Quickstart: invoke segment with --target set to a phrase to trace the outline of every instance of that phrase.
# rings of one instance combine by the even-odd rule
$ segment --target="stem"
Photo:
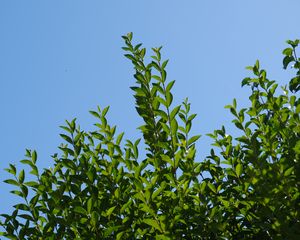
[[[296,62],[298,62],[298,60],[295,48],[293,46],[293,51]]]
[[[173,170],[174,178],[176,181],[177,177],[175,165],[175,152],[174,137],[171,127],[171,126],[170,109],[168,105],[166,107],[168,119],[170,129],[171,133],[170,135],[171,139],[172,156],[174,164]],[[165,100],[167,100],[166,93],[166,91],[165,82],[162,82],[163,90],[165,94],[164,93]],[[161,65],[159,61],[158,64],[161,69]],[[160,74],[162,78],[162,71],[160,71]]]

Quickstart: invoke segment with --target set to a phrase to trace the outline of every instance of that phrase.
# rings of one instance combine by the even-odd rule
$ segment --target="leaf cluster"
[[[224,126],[208,135],[212,138],[214,147],[203,161],[196,161],[196,149],[195,144],[201,135],[191,135],[191,127],[196,114],[190,113],[190,104],[186,98],[179,106],[174,106],[172,90],[175,81],[168,81],[166,69],[168,61],[161,58],[161,47],[152,49],[151,62],[145,63],[146,48],[132,43],[132,32],[123,37],[125,55],[133,64],[135,71],[135,85],[131,87],[135,100],[136,111],[144,123],[138,128],[144,138],[133,141],[127,139],[123,141],[124,133],[117,133],[117,127],[109,124],[106,116],[110,107],[89,112],[97,119],[95,131],[82,131],[74,118],[61,127],[65,132],[60,135],[64,141],[59,147],[61,153],[52,155],[54,164],[52,168],[39,170],[36,151],[26,150],[26,158],[20,162],[29,166],[31,178],[27,182],[24,170],[18,171],[12,163],[7,170],[13,177],[4,181],[17,188],[11,192],[23,200],[14,206],[14,211],[10,214],[1,214],[2,218],[0,224],[5,230],[0,234],[10,239],[296,239],[300,234],[300,194],[299,190],[300,178],[300,122],[299,118],[300,102],[297,93],[300,89],[300,60],[296,55],[296,50],[299,40],[287,42],[291,46],[283,51],[284,57],[283,64],[285,69],[292,63],[297,75],[290,80],[289,87],[281,87],[284,93],[280,95],[276,92],[278,85],[267,78],[266,71],[260,68],[259,60],[253,66],[248,68],[255,76],[243,79],[242,86],[250,86],[250,107],[238,110],[236,100],[227,106],[234,118],[232,122],[241,132],[240,136],[235,138],[227,133]],[[140,141],[145,147],[145,154],[140,153]]]

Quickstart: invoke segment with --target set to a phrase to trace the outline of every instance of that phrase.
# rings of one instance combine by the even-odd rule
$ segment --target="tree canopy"
[[[144,123],[137,128],[142,132],[142,139],[122,141],[124,133],[117,133],[117,127],[109,124],[106,116],[110,107],[100,108],[90,112],[96,119],[96,131],[82,131],[74,118],[61,127],[65,132],[59,135],[65,140],[59,147],[60,153],[53,154],[53,166],[48,169],[39,169],[37,163],[37,152],[33,150],[26,150],[26,157],[20,163],[29,166],[29,180],[25,176],[28,172],[24,170],[19,170],[12,164],[6,169],[12,176],[6,183],[14,185],[16,189],[10,192],[22,198],[10,214],[1,214],[2,235],[10,239],[296,239],[300,234],[300,122],[299,118],[300,104],[298,92],[300,88],[300,60],[295,53],[300,40],[287,41],[289,47],[284,50],[283,68],[290,67],[296,71],[295,76],[288,82],[288,86],[281,87],[282,95],[277,92],[278,84],[268,79],[266,70],[260,68],[259,60],[248,68],[254,76],[243,79],[242,86],[251,88],[249,107],[239,109],[235,98],[231,105],[224,106],[233,114],[232,124],[241,131],[239,137],[233,137],[224,126],[208,134],[212,139],[213,148],[209,150],[205,159],[197,159],[196,144],[201,135],[191,135],[191,127],[196,115],[190,112],[190,104],[186,98],[179,106],[174,106],[172,90],[175,81],[168,81],[166,69],[168,62],[161,58],[161,47],[152,49],[151,61],[146,61],[146,50],[141,44],[132,44],[132,33],[123,36],[125,56],[133,63],[135,83],[131,88],[134,94],[136,111]]]

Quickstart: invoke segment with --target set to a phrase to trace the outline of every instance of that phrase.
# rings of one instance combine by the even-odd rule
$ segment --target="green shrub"
[[[251,87],[250,104],[248,108],[238,109],[236,101],[225,107],[230,110],[234,118],[232,122],[242,132],[239,137],[233,138],[224,127],[209,134],[216,149],[211,149],[207,159],[196,161],[196,151],[195,144],[200,136],[191,136],[190,132],[195,114],[190,114],[190,104],[186,99],[180,106],[174,106],[172,91],[174,81],[168,82],[166,68],[168,62],[161,59],[161,48],[153,48],[152,62],[145,63],[146,49],[132,43],[132,32],[124,36],[126,56],[134,66],[136,83],[132,88],[136,102],[137,113],[143,120],[143,124],[138,129],[142,132],[145,156],[139,155],[141,139],[122,141],[123,133],[116,134],[116,126],[110,126],[106,118],[109,107],[90,112],[97,120],[96,124],[97,130],[88,132],[81,130],[75,120],[66,121],[66,126],[62,126],[64,143],[59,146],[61,154],[53,154],[54,166],[49,169],[37,169],[37,151],[26,150],[26,158],[20,162],[30,167],[34,180],[25,181],[25,170],[18,171],[14,165],[10,164],[7,170],[14,178],[4,181],[17,187],[12,193],[21,197],[23,201],[15,206],[12,214],[1,214],[2,236],[12,239],[296,239],[300,234],[300,164],[300,123],[299,119],[300,103],[298,92],[300,88],[300,59],[296,55],[296,50],[299,40],[287,42],[291,46],[283,51],[284,56],[283,67],[292,66],[297,71],[295,76],[289,83],[289,88],[282,87],[284,94],[275,93],[278,85],[267,78],[266,71],[261,69],[258,60],[253,67],[248,67],[255,76],[243,79],[242,86]]]

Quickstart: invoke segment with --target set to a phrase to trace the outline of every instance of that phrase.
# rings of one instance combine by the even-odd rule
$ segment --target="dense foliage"
[[[268,80],[266,71],[261,69],[258,60],[253,67],[248,67],[255,76],[243,79],[242,85],[251,88],[250,104],[248,108],[238,109],[235,99],[231,105],[226,106],[234,116],[233,123],[242,133],[236,138],[229,134],[224,127],[209,134],[213,139],[213,148],[205,160],[197,159],[195,144],[200,136],[191,136],[190,132],[195,114],[190,114],[190,104],[187,99],[180,106],[173,106],[172,88],[175,81],[168,82],[166,68],[168,61],[162,61],[160,48],[153,48],[153,55],[150,63],[145,63],[146,49],[132,43],[132,33],[124,36],[126,56],[134,64],[136,84],[132,88],[136,102],[137,113],[143,120],[143,125],[138,128],[143,134],[142,144],[147,148],[141,152],[139,145],[141,139],[134,141],[127,140],[123,143],[123,133],[117,134],[116,127],[109,124],[106,117],[108,107],[89,112],[97,118],[96,124],[97,130],[88,132],[80,129],[75,120],[66,121],[66,126],[60,127],[66,132],[61,135],[65,142],[59,146],[61,153],[52,155],[54,163],[53,168],[40,170],[37,166],[37,151],[26,150],[26,158],[20,162],[29,166],[31,177],[25,182],[25,170],[18,171],[12,163],[7,170],[13,177],[5,181],[17,188],[11,192],[24,200],[15,206],[12,214],[1,214],[2,235],[11,239],[296,239],[300,234],[300,122],[299,118],[300,102],[298,92],[300,88],[300,59],[296,55],[296,50],[299,40],[288,41],[289,47],[284,50],[284,68],[290,66],[297,71],[287,87],[282,87],[283,94],[277,94],[277,82]]]

